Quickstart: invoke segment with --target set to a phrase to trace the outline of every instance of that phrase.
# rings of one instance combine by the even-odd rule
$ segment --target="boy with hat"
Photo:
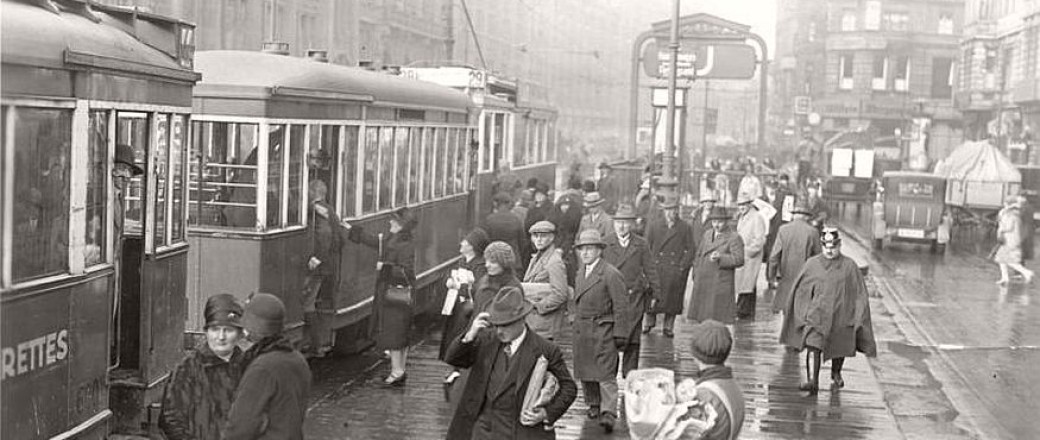
[[[791,295],[787,302],[780,337],[780,342],[796,350],[807,349],[806,358],[807,381],[799,387],[813,396],[818,392],[819,372],[822,361],[831,360],[832,389],[842,388],[844,383],[841,373],[845,357],[854,356],[857,351],[865,353],[869,358],[877,355],[871,320],[868,293],[865,282],[856,262],[841,254],[841,238],[837,228],[824,228],[821,240],[823,253],[809,259],[794,283]]]
[[[691,353],[698,363],[698,375],[696,379],[698,400],[712,407],[717,415],[714,424],[704,431],[700,439],[726,440],[738,438],[745,416],[745,402],[739,386],[733,377],[732,369],[725,364],[732,347],[732,339],[729,329],[722,323],[712,320],[707,320],[692,327],[690,332],[691,340]]]
[[[660,205],[663,211],[662,217],[650,223],[646,235],[648,245],[658,276],[658,288],[653,293],[653,303],[647,317],[647,322],[643,333],[649,333],[656,324],[657,314],[664,314],[663,335],[672,339],[675,317],[682,313],[686,287],[695,254],[696,244],[691,226],[679,218],[679,206],[676,198],[668,198]]]
[[[521,288],[506,286],[498,292],[486,311],[477,315],[467,332],[454,340],[447,351],[445,361],[455,367],[471,369],[463,396],[451,422],[447,439],[552,439],[556,437],[552,426],[566,411],[574,401],[577,391],[560,349],[529,330],[524,319],[535,307],[525,299]],[[528,387],[534,367],[540,356],[547,360],[547,371],[557,378],[559,390],[546,406],[522,410],[524,392]]]
[[[245,371],[231,407],[226,428],[221,438],[227,440],[251,440],[258,439],[303,440],[303,424],[308,402],[308,397],[311,381],[311,373],[305,359],[282,334],[284,325],[285,307],[279,298],[271,294],[257,293],[247,302],[242,322],[248,339],[254,343],[244,355]]]
[[[659,289],[657,271],[652,259],[648,244],[644,238],[632,233],[635,226],[636,214],[631,204],[621,203],[614,217],[614,227],[616,234],[606,239],[607,245],[603,252],[603,259],[615,267],[621,274],[626,286],[627,301],[623,303],[625,310],[629,317],[627,321],[631,328],[624,332],[627,336],[627,343],[620,349],[623,353],[622,372],[624,377],[632,370],[638,368],[643,314],[648,312],[653,292]]]
[[[586,229],[580,233],[575,244],[581,263],[577,271],[574,301],[574,349],[575,377],[582,382],[588,409],[587,416],[591,419],[599,418],[599,423],[607,433],[612,432],[617,418],[618,386],[616,377],[618,366],[617,351],[628,344],[632,326],[631,319],[624,306],[629,301],[623,277],[617,269],[601,258],[606,245],[599,232],[593,229]]]
[[[772,288],[776,290],[772,306],[774,313],[780,312],[788,302],[794,282],[807,260],[821,252],[820,236],[816,229],[808,223],[808,219],[812,212],[802,199],[791,209],[793,220],[780,226],[771,250],[766,271],[766,278]]]
[[[233,295],[219,294],[210,297],[205,304],[204,310],[206,342],[189,351],[185,358],[172,372],[164,390],[162,410],[159,417],[159,426],[168,440],[182,440],[219,438],[221,430],[227,419],[242,372],[243,352],[236,345],[243,335],[241,320],[243,309]]]

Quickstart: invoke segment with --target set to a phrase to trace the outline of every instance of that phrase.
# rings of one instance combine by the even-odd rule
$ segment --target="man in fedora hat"
[[[776,290],[772,306],[774,313],[780,312],[788,301],[795,280],[807,260],[821,252],[820,236],[816,229],[808,223],[808,218],[813,214],[804,200],[799,200],[791,211],[793,220],[780,226],[770,254],[766,272],[766,278],[772,288]]]
[[[705,233],[696,252],[693,277],[694,283],[688,318],[700,322],[711,319],[731,325],[734,321],[735,309],[735,269],[744,264],[744,245],[739,235],[732,231],[728,225],[730,217],[723,207],[715,206],[708,217],[713,228]]]
[[[757,289],[757,283],[763,260],[762,256],[768,230],[767,222],[754,205],[755,198],[747,194],[741,194],[738,199],[737,232],[743,242],[744,248],[744,265],[735,269],[735,289],[737,297],[737,306],[736,315],[738,319],[753,318],[755,313]]]
[[[807,381],[801,384],[799,388],[814,396],[819,390],[819,370],[823,361],[831,360],[832,389],[840,389],[845,385],[841,373],[845,357],[855,356],[857,350],[869,357],[876,357],[876,346],[872,326],[868,294],[864,279],[856,262],[841,254],[841,237],[837,228],[827,227],[821,235],[822,253],[809,259],[794,282],[792,292],[785,305],[780,337],[781,343],[795,350],[806,350],[806,365]]]
[[[657,323],[657,314],[664,314],[663,335],[669,338],[674,337],[673,329],[675,317],[682,313],[687,282],[695,254],[696,244],[690,225],[679,219],[679,206],[676,198],[668,198],[662,202],[661,206],[663,214],[660,218],[649,224],[646,237],[652,257],[658,273],[659,283],[653,294],[654,301],[648,314],[644,333],[649,333]]]
[[[585,214],[582,218],[579,227],[579,231],[584,231],[588,229],[593,229],[599,232],[601,237],[605,237],[614,234],[613,225],[613,220],[610,215],[604,211],[603,206],[606,201],[599,192],[595,191],[584,194],[584,202]]]
[[[462,397],[449,427],[447,439],[554,439],[555,433],[551,427],[568,409],[576,397],[577,389],[568,369],[560,349],[528,329],[524,319],[535,307],[525,299],[521,289],[508,285],[498,292],[486,311],[477,315],[467,332],[451,343],[444,358],[446,362],[456,367],[472,369]],[[523,400],[530,381],[533,369],[539,357],[544,357],[548,362],[547,371],[557,378],[559,389],[548,405],[530,410],[522,410]]]
[[[606,244],[596,229],[586,229],[580,233],[575,244],[581,263],[577,272],[574,302],[574,349],[575,377],[582,382],[588,408],[587,417],[597,419],[606,432],[612,432],[617,419],[618,387],[616,378],[618,365],[617,351],[628,344],[632,323],[624,305],[629,301],[623,277],[617,269],[601,258]]]
[[[607,237],[602,259],[616,268],[621,274],[626,285],[627,300],[624,304],[625,310],[629,317],[627,321],[631,328],[624,332],[627,336],[626,344],[621,349],[623,354],[622,367],[623,376],[627,376],[628,372],[638,368],[638,359],[640,350],[641,332],[643,314],[648,312],[653,291],[659,289],[657,272],[650,253],[649,247],[645,239],[633,233],[636,217],[635,209],[629,204],[621,203],[614,216],[614,228],[617,234]]]

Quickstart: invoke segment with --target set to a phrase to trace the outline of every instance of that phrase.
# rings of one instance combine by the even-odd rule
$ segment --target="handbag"
[[[399,305],[409,307],[413,306],[412,285],[391,285],[387,287],[384,298],[388,305]],[[384,258],[383,251],[383,234],[379,234],[379,255],[381,262]],[[388,264],[384,262],[383,264]]]

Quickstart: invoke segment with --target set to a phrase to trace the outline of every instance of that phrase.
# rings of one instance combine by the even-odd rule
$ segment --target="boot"
[[[819,385],[818,386],[819,378],[821,352],[813,349],[809,349],[806,354],[806,371],[807,381],[802,383],[799,387],[800,390],[807,391],[809,396],[815,395],[818,393]]]

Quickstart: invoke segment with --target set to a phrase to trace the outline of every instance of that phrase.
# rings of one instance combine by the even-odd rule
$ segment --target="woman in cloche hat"
[[[207,300],[204,311],[206,341],[189,352],[171,374],[163,394],[163,405],[159,420],[159,426],[168,439],[201,439],[220,438],[221,429],[226,421],[242,371],[243,351],[236,345],[243,336],[241,319],[243,315],[243,309],[234,296],[227,294],[217,294]]]

